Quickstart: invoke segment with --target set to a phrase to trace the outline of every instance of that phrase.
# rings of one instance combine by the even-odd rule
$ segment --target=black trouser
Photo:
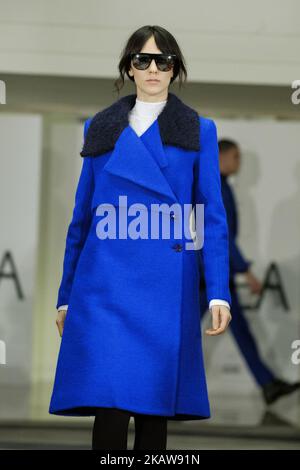
[[[135,437],[133,450],[165,450],[167,443],[167,416],[141,414],[115,408],[110,408],[98,407],[96,411],[93,429],[92,442],[92,450],[118,450],[127,449],[127,438],[129,421],[131,416],[134,416],[135,428]]]

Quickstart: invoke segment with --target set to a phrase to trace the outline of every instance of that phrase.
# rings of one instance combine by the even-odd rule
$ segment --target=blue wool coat
[[[229,284],[228,229],[221,193],[216,125],[213,120],[199,116],[195,110],[185,104],[174,94],[169,92],[166,105],[151,126],[139,137],[128,123],[128,113],[135,103],[136,94],[123,97],[85,122],[84,141],[82,152],[83,163],[76,193],[73,214],[67,233],[62,277],[56,307],[68,303],[68,308],[57,363],[49,413],[68,416],[95,416],[95,407],[114,407],[138,413],[163,415],[175,420],[203,419],[211,417],[203,358],[200,322],[199,291],[200,274],[197,251],[188,249],[186,243],[191,241],[191,235],[181,230],[179,237],[173,230],[180,213],[170,210],[171,204],[183,209],[184,204],[204,204],[204,239],[203,252],[208,301],[218,297],[231,303]],[[162,209],[158,236],[133,237],[134,225],[139,216],[151,226],[151,216],[156,215],[159,205]],[[116,227],[108,222],[109,237],[103,238],[103,226],[109,215],[116,215]],[[161,231],[164,222],[170,225],[170,237],[163,237]],[[144,204],[138,213],[128,211],[132,204]],[[118,229],[125,224],[132,236],[125,237]],[[108,212],[101,212],[101,205],[105,206]]]

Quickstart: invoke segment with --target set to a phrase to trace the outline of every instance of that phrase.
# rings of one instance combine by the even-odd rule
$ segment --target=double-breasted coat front
[[[202,249],[205,269],[207,299],[220,298],[232,303],[229,286],[228,230],[221,192],[216,124],[210,119],[202,116],[169,91],[166,105],[153,124],[139,137],[128,122],[128,113],[135,104],[136,94],[131,94],[121,98],[85,121],[83,148],[81,152],[83,163],[75,197],[74,209],[67,233],[62,277],[56,307],[68,303],[68,308],[57,363],[49,413],[68,416],[95,416],[95,407],[114,407],[138,413],[162,415],[175,420],[205,419],[210,417],[210,408],[204,367],[200,321],[199,290],[200,274],[196,249],[190,249],[191,235],[177,221],[184,215],[184,208],[204,204],[204,237]],[[160,223],[151,235],[151,221],[159,215]],[[167,236],[161,231],[168,223],[170,228]]]

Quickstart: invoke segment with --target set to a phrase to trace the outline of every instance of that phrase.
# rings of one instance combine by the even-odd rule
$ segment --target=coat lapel
[[[164,145],[171,145],[182,148],[188,151],[198,151],[200,147],[200,132],[199,115],[195,110],[186,105],[175,95],[169,92],[166,105],[156,119],[140,138],[129,124],[128,113],[135,104],[136,94],[128,95],[120,99],[107,108],[95,115],[91,120],[80,155],[83,157],[88,156],[97,157],[112,150],[111,156],[102,169],[113,174],[131,181],[136,184],[162,195],[172,202],[179,202],[162,170],[169,165],[164,150]]]
[[[152,125],[139,137],[149,150],[156,161],[160,168],[164,168],[168,166],[168,162],[162,142],[159,129],[158,118],[152,124]]]
[[[103,169],[113,174],[131,181],[136,184],[151,190],[166,197],[173,202],[179,202],[160,167],[167,165],[167,160],[159,137],[158,128],[155,121],[151,127],[151,135],[155,137],[152,143],[152,152],[148,150],[141,138],[136,133],[133,128],[129,125],[123,130],[116,143],[113,151],[110,157],[104,166]],[[149,129],[145,132],[150,135]],[[152,153],[156,152],[155,158]]]

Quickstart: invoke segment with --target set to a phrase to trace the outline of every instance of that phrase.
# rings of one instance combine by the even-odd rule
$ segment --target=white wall
[[[178,41],[187,60],[190,80],[197,81],[291,85],[291,81],[299,78],[299,57],[297,45],[300,41],[300,2],[295,0],[254,0],[250,1],[242,0],[194,0],[176,3],[176,9],[172,0],[144,2],[133,0],[113,2],[105,0],[54,0],[50,2],[46,0],[0,0],[0,73],[16,73],[100,77],[116,77],[117,63],[123,45],[131,33],[144,24],[159,24],[172,32]]]
[[[33,323],[32,314],[36,289],[36,272],[38,253],[38,237],[41,154],[41,117],[37,115],[16,115],[3,113],[0,117],[0,157],[1,161],[0,184],[0,208],[1,220],[0,243],[1,275],[0,316],[0,339],[5,342],[6,359],[4,364],[0,364],[0,386],[16,384],[21,385],[30,383],[32,367],[32,337]]]

